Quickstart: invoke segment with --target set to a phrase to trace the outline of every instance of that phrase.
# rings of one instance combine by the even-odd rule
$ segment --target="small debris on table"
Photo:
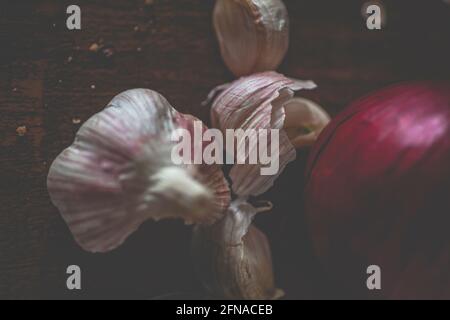
[[[89,47],[89,51],[90,51],[94,53],[100,54],[105,58],[110,58],[114,55],[115,51],[113,46],[111,45],[106,45],[103,40],[104,39],[100,39],[99,41],[94,43]]]
[[[100,48],[99,44],[95,43],[94,43],[89,47],[89,51],[94,52],[98,52]]]
[[[25,126],[20,126],[16,128],[16,132],[18,136],[22,136],[21,137],[26,135],[27,131],[27,127]]]
[[[73,118],[72,121],[73,124],[80,124],[81,123],[81,119],[79,118]]]
[[[111,58],[114,54],[114,48],[112,47],[105,47],[102,51],[102,52],[106,59],[107,58]]]

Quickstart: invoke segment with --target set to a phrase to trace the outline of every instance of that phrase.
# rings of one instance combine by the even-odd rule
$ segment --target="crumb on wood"
[[[81,119],[79,118],[73,118],[72,121],[73,124],[80,124],[81,123]]]
[[[94,43],[89,47],[89,51],[94,52],[98,52],[100,48],[100,45],[96,43]]]
[[[139,32],[140,31],[140,27],[136,25],[134,28],[135,33],[136,32]]]
[[[25,126],[20,126],[16,128],[16,132],[18,136],[25,136],[27,132],[27,127]]]
[[[103,55],[107,58],[109,58],[113,56],[114,54],[114,49],[111,47],[105,47],[102,51]]]
[[[89,51],[93,52],[94,53],[104,55],[102,56],[106,58],[110,58],[114,55],[115,51],[113,46],[111,45],[106,45],[103,40],[104,39],[100,39],[99,41],[94,43],[89,47]]]
[[[142,48],[140,47],[139,46],[136,50],[138,51],[136,52],[142,52]]]
[[[73,57],[71,56],[70,55],[67,59],[67,62],[70,63],[73,61]]]
[[[96,89],[96,85],[94,84],[93,84],[89,87],[93,90]]]
[[[19,90],[17,88],[13,88],[12,90],[13,92],[17,92]]]

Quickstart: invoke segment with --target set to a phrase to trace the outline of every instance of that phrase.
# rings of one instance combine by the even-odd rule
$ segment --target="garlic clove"
[[[239,199],[232,203],[228,212],[222,220],[212,226],[205,227],[199,226],[194,229],[192,248],[193,259],[199,276],[203,284],[210,294],[219,298],[232,299],[264,300],[281,298],[284,294],[282,290],[276,288],[274,278],[271,254],[268,238],[261,231],[252,225],[252,221],[257,213],[271,210],[270,204],[257,208],[253,207],[243,199]]]
[[[289,44],[289,21],[287,9],[281,0],[217,0],[213,14],[213,23],[220,47],[221,53],[226,65],[237,77],[259,72],[274,70],[279,66],[286,54]]]
[[[229,195],[226,191],[227,183],[219,167],[206,168],[201,166],[175,166],[171,160],[171,151],[174,143],[170,139],[172,131],[181,125],[178,120],[183,117],[159,94],[151,90],[135,89],[120,94],[111,101],[107,108],[95,115],[82,125],[73,144],[59,155],[51,166],[47,181],[48,188],[51,199],[68,225],[76,240],[85,250],[96,252],[107,252],[117,247],[145,221],[149,219],[158,220],[166,218],[181,218],[187,223],[212,223],[222,217],[229,201]]]
[[[284,105],[285,113],[284,129],[290,141],[294,147],[298,149],[303,147],[312,146],[317,139],[322,130],[327,126],[330,121],[330,116],[317,104],[309,100],[302,98],[295,98],[292,99]]]
[[[224,89],[213,102],[211,113],[213,126],[221,130],[226,135],[227,129],[265,130],[269,136],[269,129],[279,130],[278,153],[273,145],[272,140],[268,138],[265,145],[267,153],[274,161],[278,161],[278,170],[272,174],[262,175],[261,169],[268,166],[260,163],[250,164],[250,152],[261,152],[261,145],[258,146],[259,150],[246,150],[244,155],[245,163],[237,163],[237,150],[227,147],[226,151],[235,157],[235,163],[230,172],[233,192],[241,197],[261,195],[269,189],[287,165],[296,159],[296,147],[303,147],[314,142],[321,129],[328,121],[328,116],[320,107],[312,103],[307,103],[294,97],[295,92],[301,90],[310,90],[317,87],[312,81],[303,81],[291,79],[275,72],[266,72],[239,79],[227,86],[220,86]],[[314,130],[314,134],[306,135],[297,129],[310,126]],[[237,147],[243,140],[236,139],[233,148]]]

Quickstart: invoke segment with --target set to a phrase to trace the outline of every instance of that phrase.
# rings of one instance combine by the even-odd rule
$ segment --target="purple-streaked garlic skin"
[[[52,202],[59,210],[79,245],[84,249],[91,252],[105,252],[115,249],[145,221],[149,219],[181,218],[187,223],[201,223],[210,224],[221,218],[228,205],[230,198],[227,183],[219,166],[175,166],[170,156],[174,144],[171,140],[171,132],[182,125],[198,119],[189,116],[183,123],[185,116],[177,112],[164,97],[153,91],[145,89],[133,89],[120,94],[113,99],[104,110],[95,115],[82,125],[76,136],[74,143],[57,157],[50,169],[47,181],[47,185]]]
[[[276,70],[285,56],[289,46],[289,19],[287,9],[281,0],[217,0],[215,6],[213,14],[213,19],[214,27],[224,62],[234,75],[238,77],[260,72],[267,71]]]
[[[195,179],[212,190],[214,190],[214,205],[215,211],[221,211],[219,212],[224,215],[224,211],[228,209],[231,201],[231,197],[229,185],[225,178],[220,164],[213,164],[209,165],[203,164],[201,165],[191,165],[190,167],[195,169],[192,174],[194,175]],[[197,118],[191,115],[179,113],[177,113],[175,117],[176,127],[185,129],[190,132],[192,138],[195,136],[194,130],[195,132],[194,124],[201,121]],[[202,149],[204,149],[211,143],[203,141]],[[203,126],[203,133],[209,128],[204,125]],[[194,162],[194,152],[192,152],[192,162]],[[194,141],[190,144],[194,147]]]
[[[257,213],[271,210],[271,204],[256,208],[242,199],[238,199],[233,202],[224,218],[211,226],[198,226],[194,229],[192,245],[192,252],[194,264],[198,275],[209,294],[216,298],[223,299],[269,300],[281,298],[285,293],[281,290],[276,288],[275,283],[270,246],[266,235],[253,225],[252,222]]]
[[[279,154],[272,155],[279,158],[279,168],[278,173],[271,175],[261,175],[262,164],[249,164],[248,150],[246,154],[246,164],[234,164],[231,170],[230,175],[232,182],[232,191],[240,197],[257,196],[267,191],[282,172],[287,164],[295,160],[296,156],[296,147],[293,143],[299,137],[292,137],[292,127],[286,133],[284,124],[290,124],[291,120],[287,122],[285,106],[293,101],[295,92],[301,90],[310,90],[316,88],[314,82],[291,79],[275,72],[266,72],[239,79],[227,86],[217,97],[213,103],[211,113],[213,127],[220,129],[225,135],[227,129],[257,129],[277,129],[279,133]],[[315,114],[319,112],[326,115],[322,118],[320,130],[313,130],[319,132],[328,123],[329,118],[322,109],[316,111],[312,108]],[[298,119],[299,127],[303,126],[303,122],[311,123],[310,119],[316,117],[309,116]],[[234,153],[236,159],[236,150],[226,150],[229,154]],[[271,151],[271,142],[269,138],[267,150]],[[309,139],[309,145],[315,141],[315,139]],[[239,145],[239,141],[235,140],[235,146]],[[308,145],[308,140],[304,145]]]

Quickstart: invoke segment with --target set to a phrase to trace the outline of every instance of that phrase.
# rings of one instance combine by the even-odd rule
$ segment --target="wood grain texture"
[[[75,0],[82,9],[82,31],[68,31],[65,26],[67,1],[34,0],[30,1],[3,1],[0,5],[0,183],[0,298],[14,299],[49,298],[135,298],[146,299],[172,292],[198,296],[201,289],[192,270],[189,254],[190,230],[176,222],[147,223],[118,250],[106,255],[89,255],[77,247],[57,211],[51,204],[46,189],[46,177],[50,163],[73,139],[80,124],[73,124],[73,119],[84,121],[100,110],[117,94],[124,90],[137,87],[151,88],[163,94],[179,111],[193,114],[209,123],[209,109],[200,104],[212,87],[231,81],[233,77],[223,64],[211,25],[211,13],[215,1],[203,0],[155,0],[152,6],[144,6],[144,0]],[[368,31],[361,16],[362,1],[286,0],[291,20],[291,47],[280,71],[288,76],[316,81],[319,88],[306,96],[319,102],[333,115],[341,110],[352,100],[377,88],[400,81],[422,79],[450,79],[450,7],[441,1],[387,1],[387,26],[381,31]],[[278,207],[272,215],[261,217],[258,223],[271,237],[279,286],[286,289],[289,298],[305,298],[339,296],[337,288],[333,288],[322,275],[310,251],[300,203],[305,153],[298,160],[266,196]],[[83,271],[83,291],[67,292],[65,270],[70,263],[80,265]],[[92,44],[101,40],[115,52],[109,59],[88,50]],[[16,132],[17,126],[27,126],[27,134],[21,138]]]

